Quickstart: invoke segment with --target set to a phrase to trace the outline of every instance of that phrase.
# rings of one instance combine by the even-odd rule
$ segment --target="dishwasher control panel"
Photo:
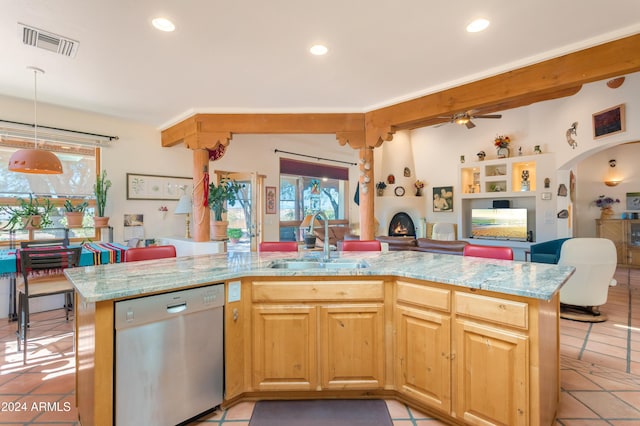
[[[115,330],[137,326],[169,318],[176,315],[185,315],[207,309],[224,306],[225,293],[223,283],[149,296],[115,302]]]

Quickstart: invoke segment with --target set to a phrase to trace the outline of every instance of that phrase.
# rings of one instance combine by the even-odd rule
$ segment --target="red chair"
[[[176,250],[174,245],[165,245],[161,246],[135,247],[125,250],[125,262],[140,261],[144,260],[157,259],[176,257]]]
[[[469,244],[464,247],[463,252],[463,256],[467,256],[496,259],[513,260],[513,251],[510,247],[492,246],[477,245],[473,244]]]
[[[298,252],[298,243],[294,241],[290,241],[280,242],[277,241],[273,242],[260,242],[258,250],[260,252]]]
[[[381,251],[381,245],[380,241],[376,240],[344,240],[342,243],[342,251]]]

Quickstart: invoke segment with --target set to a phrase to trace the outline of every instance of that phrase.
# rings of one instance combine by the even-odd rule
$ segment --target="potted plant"
[[[222,214],[227,211],[226,206],[227,201],[233,207],[237,199],[237,194],[243,186],[231,179],[223,176],[218,185],[212,182],[209,186],[208,202],[214,216],[214,221],[212,224],[212,233],[211,238],[214,240],[222,240],[227,238],[227,232],[228,222],[223,220]]]
[[[229,228],[227,232],[227,234],[229,238],[232,243],[237,243],[242,236],[243,232],[240,228]]]
[[[94,185],[94,193],[96,197],[96,214],[94,217],[94,227],[104,227],[108,225],[109,217],[104,216],[108,190],[111,186],[111,181],[107,179],[106,169],[101,172],[103,173],[96,176],[96,182]]]
[[[41,227],[50,225],[52,223],[49,216],[54,207],[48,198],[41,202],[30,193],[28,201],[22,198],[17,198],[18,205],[14,206],[3,206],[1,209],[9,214],[9,221],[4,227],[12,230],[18,227],[21,229],[36,229]]]
[[[81,203],[74,205],[70,199],[66,199],[64,204],[65,214],[66,219],[68,228],[77,228],[82,227],[82,224],[86,208],[88,207],[88,202],[84,201]]]
[[[387,186],[385,182],[381,181],[376,184],[377,194],[378,196],[382,196],[384,193],[384,188],[385,190]]]

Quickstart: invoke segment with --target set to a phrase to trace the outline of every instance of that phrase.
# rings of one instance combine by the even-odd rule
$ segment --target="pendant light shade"
[[[44,73],[44,70],[34,67],[27,67],[34,72],[34,142],[35,148],[31,149],[25,149],[19,150],[13,153],[9,160],[8,169],[9,171],[34,174],[62,174],[63,170],[62,165],[58,157],[52,152],[38,149],[37,120],[37,73]]]
[[[8,171],[36,174],[63,174],[62,164],[56,155],[53,152],[36,149],[23,149],[13,153],[9,160]]]

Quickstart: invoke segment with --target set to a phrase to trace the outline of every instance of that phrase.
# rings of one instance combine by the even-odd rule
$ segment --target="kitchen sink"
[[[369,267],[368,263],[362,260],[340,259],[333,259],[329,261],[298,259],[284,259],[273,261],[269,266],[269,268],[280,269],[301,270],[312,269],[356,269]]]

